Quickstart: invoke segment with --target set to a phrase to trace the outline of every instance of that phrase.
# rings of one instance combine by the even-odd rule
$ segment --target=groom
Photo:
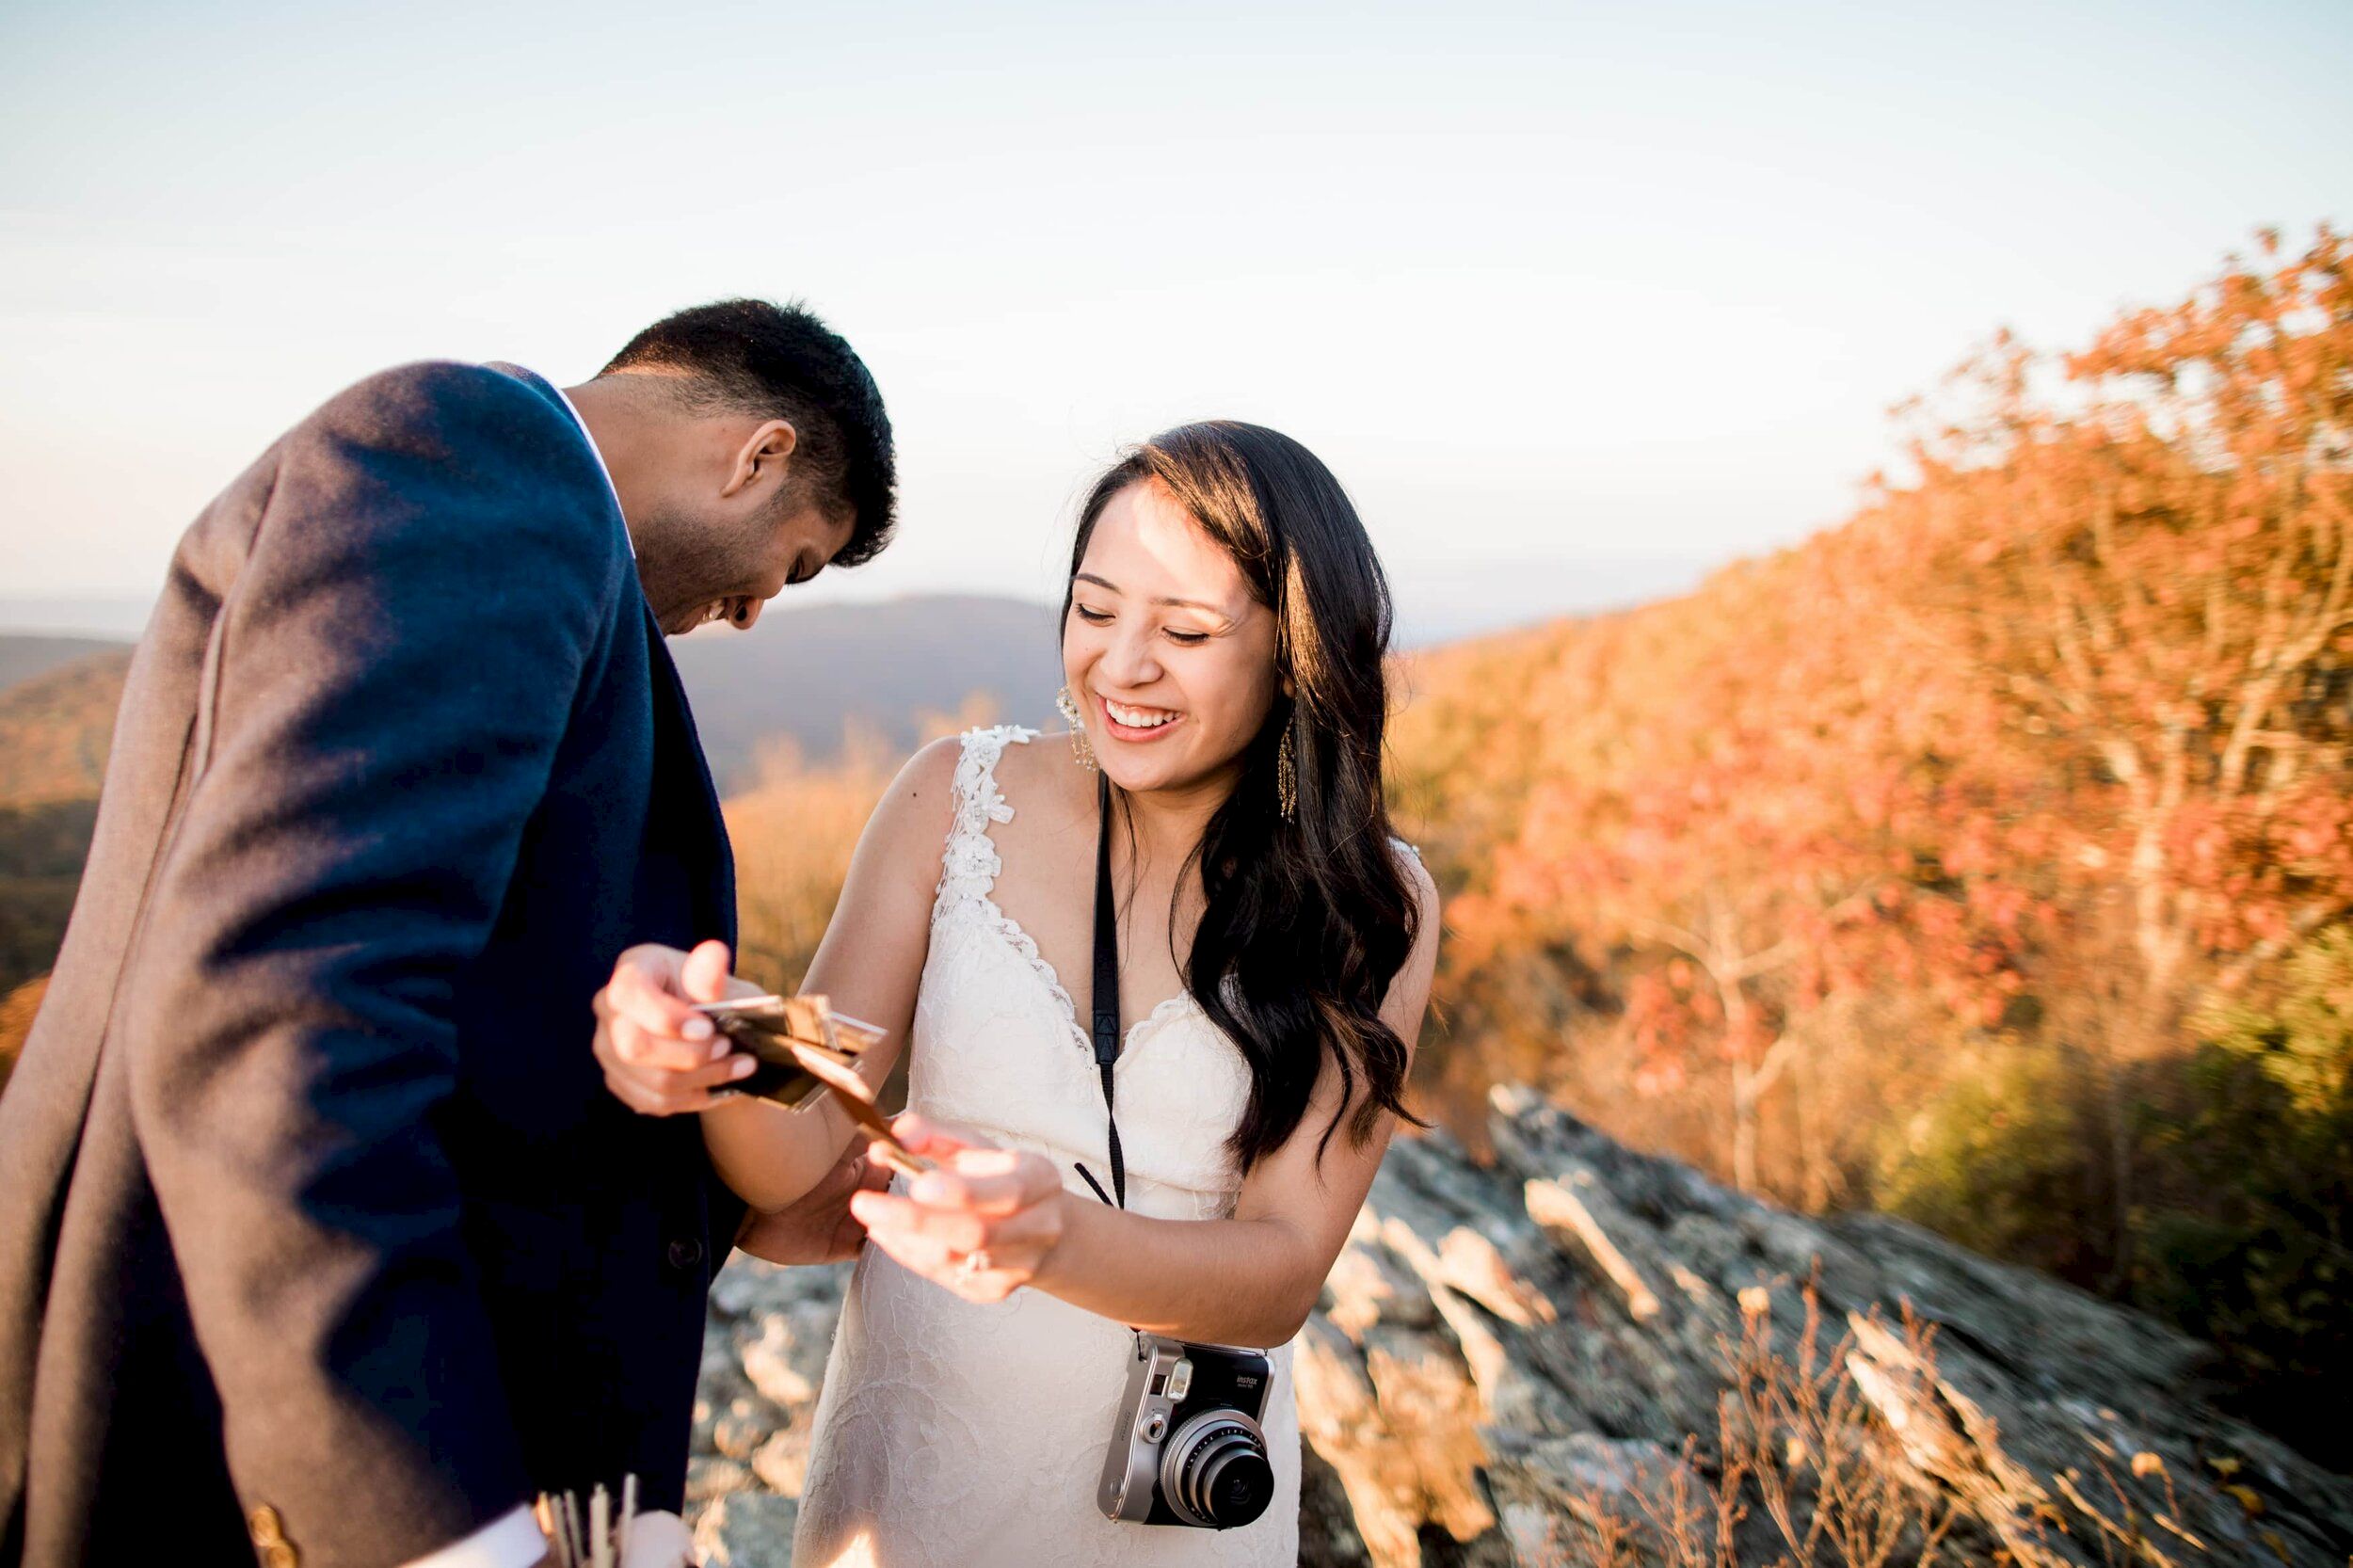
[[[894,452],[879,392],[850,346],[805,311],[741,299],[680,312],[638,334],[596,378],[567,392],[515,366],[414,364],[360,382],[293,428],[213,503],[184,537],[125,687],[93,847],[59,963],[0,1111],[0,1565],[264,1563],[265,1568],[526,1568],[545,1547],[523,1505],[536,1492],[639,1480],[644,1507],[679,1509],[708,1283],[737,1237],[740,1209],[710,1172],[694,1121],[637,1117],[604,1092],[590,1050],[592,998],[625,947],[733,936],[732,862],[717,802],[664,638],[717,618],[746,628],[783,586],[874,555],[893,529]],[[846,1199],[869,1176],[851,1163],[802,1206],[759,1222],[763,1255],[820,1260],[855,1245]]]

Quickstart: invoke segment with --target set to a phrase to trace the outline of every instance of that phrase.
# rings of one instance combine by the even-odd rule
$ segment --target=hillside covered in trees
[[[117,703],[129,659],[128,650],[81,639],[0,639],[0,673],[22,677],[0,691],[0,999],[49,968],[73,899],[90,836]],[[11,1010],[0,1007],[0,1071],[13,1049],[6,1021]],[[28,999],[13,1010],[30,1013]]]
[[[2052,360],[2006,339],[1914,408],[1909,470],[1849,523],[1781,554],[1731,567],[1687,599],[1444,650],[1415,661],[1396,744],[1401,798],[1451,893],[1441,990],[1447,1033],[1426,1055],[1436,1105],[1476,1107],[1485,1082],[1529,1078],[1608,1131],[1805,1209],[1878,1207],[2152,1309],[2225,1348],[2255,1405],[2318,1452],[2353,1453],[2314,1384],[2353,1394],[2353,248],[2327,232],[2302,251],[2269,241],[2177,308],[2129,313],[2081,353]]]

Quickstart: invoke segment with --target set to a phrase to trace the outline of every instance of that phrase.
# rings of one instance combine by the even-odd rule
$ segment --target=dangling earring
[[[1296,816],[1296,769],[1291,728],[1286,724],[1279,744],[1276,764],[1276,780],[1279,810],[1286,821],[1294,821]]]
[[[1097,771],[1098,764],[1077,703],[1068,686],[1064,685],[1058,694],[1056,700],[1057,709],[1071,726],[1071,744],[1075,757],[1081,766],[1091,772]]]

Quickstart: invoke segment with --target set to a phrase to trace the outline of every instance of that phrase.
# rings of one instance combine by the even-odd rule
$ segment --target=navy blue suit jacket
[[[739,1210],[708,1166],[694,1120],[635,1117],[605,1092],[590,1052],[591,998],[626,945],[733,936],[732,869],[725,831],[689,713],[594,452],[552,386],[509,368],[428,363],[385,372],[338,395],[274,444],[185,534],[127,682],[85,881],[48,994],[0,1107],[0,1563],[253,1561],[256,1521],[311,1568],[398,1563],[459,1538],[543,1488],[584,1488],[635,1472],[648,1507],[680,1506],[709,1276],[728,1253]]]

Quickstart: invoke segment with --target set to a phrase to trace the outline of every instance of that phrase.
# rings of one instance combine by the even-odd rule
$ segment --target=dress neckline
[[[1074,1000],[1052,962],[1045,957],[1037,943],[1018,921],[1002,908],[989,891],[975,895],[988,919],[987,923],[1028,965],[1057,1005],[1070,1036],[1088,1051],[1092,1049],[1091,1035],[1080,1023]],[[1181,990],[1160,1001],[1123,1032],[1121,1061],[1126,1061],[1127,1048],[1145,1030],[1190,1008],[1198,1011],[1198,1002],[1189,990]]]
[[[994,888],[1002,869],[1002,855],[988,829],[990,822],[1010,822],[1015,814],[995,776],[997,761],[1005,744],[1028,744],[1038,732],[1022,726],[970,730],[963,738],[955,783],[950,855],[944,864],[939,902],[944,904],[958,891],[977,908],[986,925],[1023,961],[1051,999],[1071,1039],[1091,1054],[1093,1038],[1079,1019],[1074,1000],[1057,970],[1027,930],[994,898]],[[1123,1032],[1121,1060],[1126,1061],[1128,1047],[1146,1032],[1189,1009],[1199,1013],[1198,1002],[1188,990],[1181,990],[1158,1003]],[[970,855],[955,854],[959,840],[970,846]]]

